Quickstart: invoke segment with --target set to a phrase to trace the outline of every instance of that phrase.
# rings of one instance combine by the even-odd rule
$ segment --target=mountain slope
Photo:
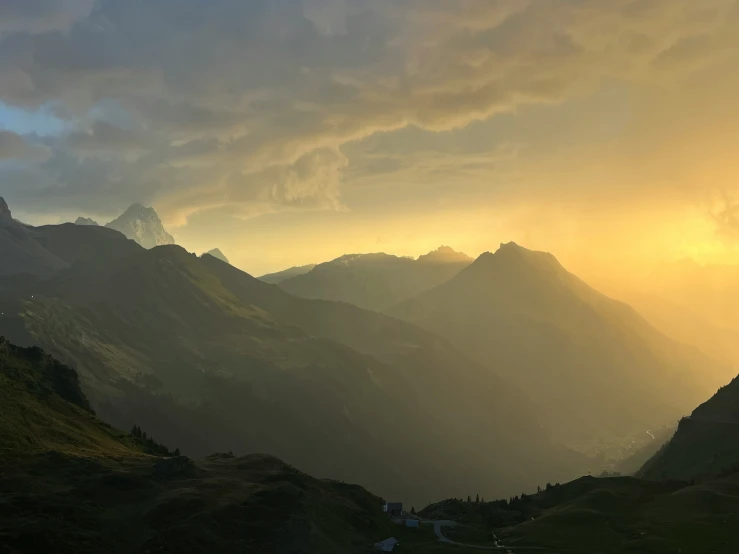
[[[309,265],[295,266],[282,271],[263,275],[259,277],[261,281],[272,284],[278,284],[285,280],[289,279],[289,278],[304,274],[312,270],[315,266],[315,264],[307,264]]]
[[[713,383],[699,375],[707,365],[720,368],[711,374],[713,380],[729,371],[699,353],[662,336],[628,306],[605,297],[568,272],[549,254],[533,252],[511,243],[503,245],[495,254],[484,254],[452,280],[390,309],[388,313],[445,336],[479,362],[490,364],[525,390],[544,410],[547,418],[563,437],[572,440],[642,432],[681,416],[687,410],[710,395]]]
[[[448,343],[409,324],[344,304],[295,298],[210,256],[196,257],[173,245],[147,250],[105,229],[72,225],[44,228],[44,234],[89,233],[109,241],[97,257],[82,259],[51,279],[38,283],[22,283],[0,295],[0,332],[44,346],[68,364],[76,366],[96,411],[116,425],[126,429],[136,422],[162,440],[198,457],[217,450],[270,452],[315,474],[366,484],[377,490],[419,502],[472,485],[501,494],[532,480],[564,478],[584,469],[582,460],[549,441],[535,406],[513,387],[465,357]]]
[[[106,227],[119,231],[128,238],[135,241],[145,248],[152,248],[156,246],[174,244],[174,239],[164,228],[159,217],[153,208],[145,207],[140,204],[133,204],[120,216],[106,225]]]
[[[11,212],[4,199],[0,196],[0,261],[0,275],[24,274],[44,276],[49,275],[67,266],[67,264],[38,243],[33,229],[22,224],[13,219]]]
[[[739,376],[729,384],[720,388],[714,396],[696,408],[690,416],[682,419],[673,437],[657,454],[644,465],[637,475],[651,479],[682,479],[686,480],[703,479],[721,474],[725,472],[739,469]]]
[[[417,293],[431,288],[448,280],[473,261],[469,258],[446,247],[442,247],[436,251],[421,257],[417,260],[389,255],[383,253],[346,255],[329,262],[319,264],[307,273],[284,280],[280,283],[281,288],[294,295],[306,298],[342,301],[372,310],[381,310]]]
[[[0,513],[0,536],[6,552],[113,553],[168,551],[188,553],[231,552],[293,553],[297,554],[363,552],[367,545],[396,531],[381,511],[382,500],[358,486],[316,479],[271,456],[214,454],[196,463],[184,457],[158,457],[145,454],[134,437],[106,425],[92,413],[74,372],[37,348],[21,349],[0,338],[0,445],[0,490],[4,491]]]

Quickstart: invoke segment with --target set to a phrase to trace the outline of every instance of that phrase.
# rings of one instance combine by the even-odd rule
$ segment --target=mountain
[[[214,257],[226,263],[230,263],[226,256],[217,248],[215,248],[205,253],[204,255],[209,255]]]
[[[677,430],[668,443],[651,459],[644,466],[637,475],[650,479],[671,479],[700,480],[721,475],[727,472],[739,471],[739,376],[722,388],[707,401],[696,408],[691,415],[680,420]]]
[[[504,494],[531,481],[572,476],[588,466],[582,458],[552,442],[538,409],[518,389],[468,358],[444,340],[414,326],[346,304],[296,298],[213,257],[197,257],[174,245],[147,250],[109,229],[69,225],[39,227],[49,247],[70,261],[71,267],[43,281],[30,283],[20,280],[0,293],[0,332],[16,340],[46,348],[65,363],[78,368],[85,391],[97,412],[118,427],[127,428],[136,423],[196,458],[214,451],[269,452],[316,475],[363,483],[381,493],[419,503],[474,485],[491,494]]]
[[[468,265],[474,261],[472,258],[463,253],[454,250],[448,246],[440,246],[439,248],[424,255],[419,256],[417,260],[418,262],[430,264],[459,264]]]
[[[382,253],[345,255],[332,261],[320,264],[308,272],[282,281],[280,287],[294,295],[307,298],[342,301],[367,309],[379,311],[413,295],[447,281],[472,262],[470,258],[447,247],[443,247],[416,260]]]
[[[152,248],[156,246],[175,244],[174,239],[164,228],[157,214],[153,208],[143,206],[139,203],[131,205],[121,216],[105,225],[107,227],[119,231],[127,237],[135,241],[145,248]]]
[[[313,478],[272,456],[256,454],[240,457],[229,454],[213,454],[198,462],[169,453],[150,455],[151,440],[121,432],[99,420],[91,410],[74,370],[60,363],[38,348],[21,349],[0,338],[0,397],[3,416],[0,420],[2,512],[0,534],[6,552],[56,552],[63,554],[150,552],[245,552],[306,554],[364,552],[367,545],[399,531],[381,511],[382,500],[358,486]]]
[[[316,264],[307,264],[309,265],[295,266],[282,271],[263,275],[259,278],[261,281],[272,284],[278,284],[287,279],[304,274],[312,270]]]
[[[77,225],[98,226],[99,224],[95,221],[92,219],[83,217],[79,217],[73,222]]]
[[[672,341],[654,329],[630,307],[602,295],[563,268],[551,254],[531,251],[512,243],[502,245],[495,254],[486,253],[448,282],[393,307],[387,313],[418,325],[449,339],[476,361],[489,365],[523,389],[543,410],[546,418],[564,439],[571,443],[641,432],[675,420],[709,396],[717,380],[725,378],[730,370],[693,349]]]
[[[19,274],[42,276],[49,275],[65,267],[66,263],[47,250],[38,242],[37,237],[33,229],[14,220],[10,210],[4,199],[0,196],[0,260],[0,276]]]

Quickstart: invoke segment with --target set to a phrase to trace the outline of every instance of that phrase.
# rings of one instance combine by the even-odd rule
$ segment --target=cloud
[[[718,235],[724,239],[733,242],[739,240],[739,200],[724,192],[716,208],[711,212],[710,216],[715,224]]]
[[[29,144],[21,135],[13,132],[0,130],[0,161],[7,160],[11,160],[23,162],[40,162],[45,160],[50,156],[50,151],[42,145]]]
[[[67,31],[75,21],[88,18],[96,0],[4,0],[0,4],[0,34],[24,32],[29,33],[40,33],[52,31]]]
[[[655,64],[668,73],[699,68],[715,51],[736,46],[736,0],[580,0],[569,2],[554,0],[372,0],[184,0],[101,0],[97,3],[47,0],[40,2],[12,2],[12,31],[0,36],[0,101],[29,107],[53,102],[77,130],[47,142],[54,159],[29,165],[27,178],[13,174],[26,187],[14,196],[29,206],[46,201],[95,204],[97,213],[121,208],[110,203],[134,200],[155,202],[165,220],[177,222],[200,210],[226,205],[245,214],[297,209],[342,209],[342,183],[384,169],[377,164],[354,162],[344,153],[353,144],[379,132],[392,133],[413,126],[436,132],[462,128],[472,123],[531,104],[556,104],[611,79],[648,79]],[[472,169],[485,165],[471,153],[458,152],[436,165],[439,176],[458,161]],[[106,107],[115,104],[131,125],[122,126],[106,118]],[[405,161],[388,159],[385,168]]]

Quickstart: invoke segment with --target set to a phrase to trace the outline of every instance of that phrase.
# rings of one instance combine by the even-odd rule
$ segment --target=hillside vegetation
[[[0,338],[1,415],[0,422],[0,491],[0,542],[4,552],[113,553],[147,552],[218,553],[246,552],[303,554],[365,552],[367,546],[395,531],[381,509],[382,500],[358,486],[313,478],[272,456],[216,454],[196,463],[184,457],[148,456],[135,437],[110,427],[92,413],[74,372],[37,348],[21,349]]]

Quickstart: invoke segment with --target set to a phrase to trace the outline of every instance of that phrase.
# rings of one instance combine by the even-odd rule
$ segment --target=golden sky
[[[735,0],[252,0],[155,0],[137,5],[116,0],[11,3],[0,8],[0,190],[17,216],[31,223],[69,221],[83,214],[105,223],[135,201],[154,206],[179,244],[198,253],[217,246],[238,266],[254,274],[330,259],[345,253],[381,251],[417,256],[444,243],[475,256],[510,240],[553,253],[582,276],[604,277],[645,271],[655,262],[690,256],[705,262],[739,262],[739,2]]]

